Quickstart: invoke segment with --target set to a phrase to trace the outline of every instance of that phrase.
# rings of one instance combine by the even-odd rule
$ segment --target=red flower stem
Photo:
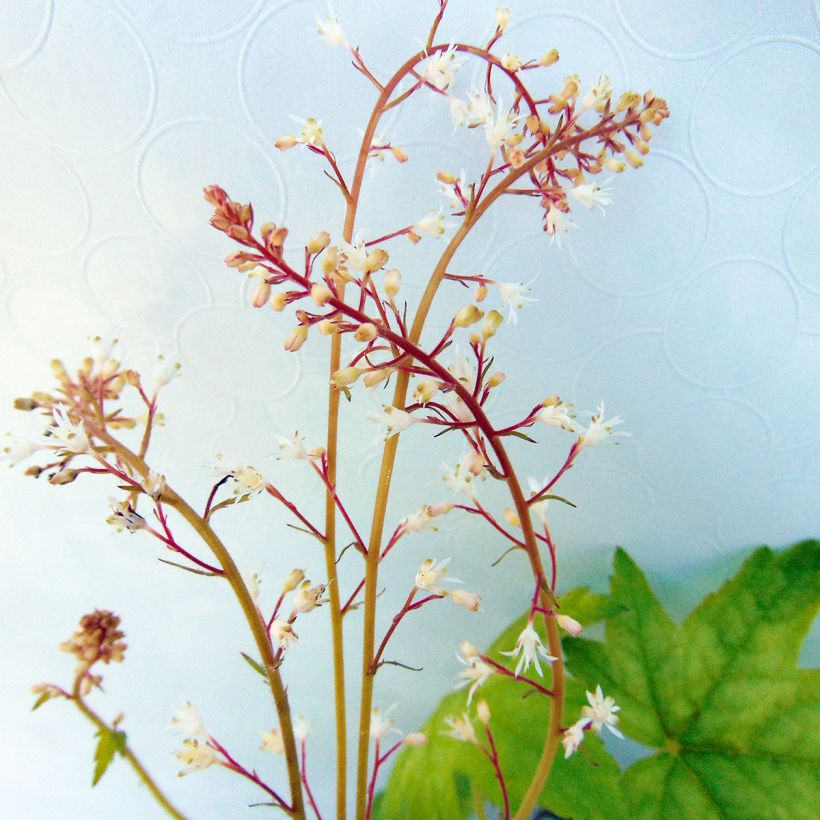
[[[284,592],[280,594],[273,611],[267,623],[267,628],[268,632],[270,632],[272,625],[278,614],[285,597],[285,593]]]
[[[382,551],[379,560],[383,560],[404,533],[402,531],[402,525],[400,524],[395,529],[388,543]],[[365,579],[362,579],[352,594],[341,608],[342,615],[346,614],[352,605],[355,599],[361,591],[365,584]]]
[[[406,234],[413,230],[413,224],[405,227],[369,241],[365,242],[365,247],[370,247],[372,246]]]
[[[330,482],[327,472],[327,464],[323,456],[322,469],[313,460],[309,461],[311,465],[325,485],[328,492],[334,500],[337,508],[342,515],[356,541],[355,545],[357,550],[366,556],[367,549],[358,531],[340,499],[336,491],[335,485]]]
[[[216,739],[209,735],[208,737],[209,743],[216,751],[224,757],[227,762],[222,764],[226,768],[244,777],[252,782],[268,794],[276,802],[278,807],[289,813],[293,811],[277,792],[261,780],[255,771],[249,771],[231,756],[230,754]]]
[[[482,661],[493,667],[496,671],[504,676],[512,678],[515,680],[526,684],[547,697],[554,697],[554,692],[533,680],[522,676],[517,676],[510,670],[502,664],[497,662],[488,656],[480,656]]]
[[[306,740],[301,740],[301,778],[310,804],[318,820],[322,820],[321,816],[312,792],[308,783],[306,765]]]
[[[500,765],[497,748],[491,731],[488,724],[485,728],[486,735],[491,749],[490,761],[493,765],[498,782],[501,790],[503,803],[504,820],[509,820],[510,816],[510,805],[505,780]]]
[[[372,810],[376,782],[379,769],[381,764],[380,753],[380,741],[377,737],[374,741],[374,761],[372,773],[368,787],[367,800],[365,815],[366,820],[369,820]]]
[[[214,484],[207,499],[205,508],[202,517],[206,520],[208,520],[211,511],[211,507],[215,499],[216,494],[220,486],[221,486],[228,480],[229,476],[226,476]]]
[[[317,539],[324,541],[325,537],[306,517],[301,514],[295,504],[291,502],[279,491],[271,484],[266,484],[265,488],[269,495],[282,503]]]
[[[526,549],[525,543],[516,538],[502,527],[492,515],[481,506],[475,498],[472,498],[477,507],[471,507],[464,505],[454,505],[455,509],[460,509],[469,513],[479,515],[486,519],[495,529],[516,546],[522,549]]]
[[[380,659],[389,640],[403,618],[411,608],[411,604],[415,596],[418,591],[418,587],[414,586],[401,609],[393,619],[375,654],[371,665],[369,674],[373,675],[380,665]]]

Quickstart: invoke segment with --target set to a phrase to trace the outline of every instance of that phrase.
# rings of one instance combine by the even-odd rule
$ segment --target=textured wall
[[[580,507],[556,511],[553,524],[570,580],[604,578],[609,548],[623,543],[658,580],[721,572],[743,548],[759,542],[782,543],[820,533],[820,268],[817,262],[820,8],[815,0],[511,2],[508,48],[529,57],[557,46],[563,57],[551,76],[611,74],[616,89],[651,87],[669,100],[673,118],[661,128],[645,168],[613,179],[615,203],[604,218],[584,214],[564,250],[547,246],[535,208],[506,203],[457,257],[458,270],[534,284],[539,301],[498,337],[508,381],[493,410],[503,419],[554,391],[586,408],[604,397],[634,435],[620,446],[593,450],[561,486]],[[322,439],[326,374],[318,339],[294,357],[280,350],[288,320],[248,309],[245,283],[220,263],[230,246],[209,227],[200,187],[215,181],[302,240],[319,230],[339,231],[340,203],[312,156],[275,153],[271,140],[293,129],[287,114],[322,117],[327,139],[348,168],[374,94],[343,57],[314,38],[319,2],[4,0],[0,13],[0,429],[25,423],[7,409],[13,396],[49,383],[48,359],[82,357],[89,334],[117,334],[134,366],[149,360],[156,338],[180,350],[185,375],[167,390],[168,427],[158,435],[154,463],[187,492],[206,493],[209,461],[219,451],[255,464],[319,514],[322,492],[299,468],[274,461],[272,433],[289,431],[295,417],[314,442]],[[0,494],[3,686],[0,802],[15,817],[152,817],[153,807],[120,764],[90,793],[91,731],[66,708],[55,704],[30,716],[28,686],[41,678],[66,680],[70,664],[55,648],[83,612],[100,605],[121,612],[131,647],[125,668],[112,669],[100,707],[110,715],[123,708],[135,747],[193,817],[227,817],[258,796],[215,770],[177,783],[166,724],[176,695],[195,700],[213,731],[245,759],[271,772],[279,764],[258,751],[258,734],[273,719],[255,678],[237,656],[248,647],[236,609],[217,584],[160,566],[144,538],[114,535],[104,523],[108,488],[87,481],[56,489],[5,473]],[[508,560],[488,581],[484,568],[501,550],[488,533],[450,520],[438,535],[408,539],[386,571],[385,622],[423,557],[452,553],[454,573],[485,596],[486,611],[476,617],[445,606],[419,614],[417,626],[445,637],[422,654],[414,631],[399,632],[391,653],[426,667],[420,677],[392,668],[380,675],[377,702],[400,701],[397,723],[412,729],[454,675],[453,647],[465,636],[480,643],[523,606],[529,584],[522,566]],[[447,106],[427,97],[385,122],[384,133],[410,154],[409,164],[382,163],[368,176],[360,226],[371,237],[416,219],[437,203],[433,174],[440,169],[478,171],[486,148],[476,134],[451,134]],[[301,564],[319,579],[322,557],[261,500],[224,516],[221,528],[245,571],[261,569],[272,595],[284,570]],[[383,76],[425,36],[434,2],[338,3],[335,10],[377,74]],[[302,641],[289,658],[292,701],[318,725],[310,761],[317,792],[327,805],[331,789],[320,773],[331,765],[326,620],[319,612],[300,630]],[[443,494],[436,480],[440,461],[458,457],[455,440],[431,456],[426,430],[415,428],[402,441],[393,519]],[[345,446],[343,486],[352,508],[366,521],[379,442],[363,417],[375,402],[359,392],[342,413],[359,440]],[[486,38],[495,2],[454,0],[442,36]],[[562,455],[566,439],[540,428],[541,446],[515,448],[526,472],[543,476]],[[428,239],[416,248],[396,247],[412,302],[440,246]],[[340,566],[345,589],[359,578],[357,559],[349,555]],[[432,326],[440,328],[464,294],[453,289]],[[475,75],[466,65],[458,80],[467,89]]]

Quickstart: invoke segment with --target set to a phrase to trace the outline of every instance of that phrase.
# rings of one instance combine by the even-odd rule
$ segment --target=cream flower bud
[[[366,256],[365,270],[368,272],[373,272],[380,269],[385,266],[389,259],[389,255],[387,251],[383,249],[377,248]]]
[[[472,612],[477,612],[481,610],[481,598],[478,594],[465,591],[466,590],[457,589],[450,592],[450,597],[454,603]]]
[[[321,307],[323,306],[332,298],[333,294],[331,290],[326,285],[319,283],[314,283],[311,287],[310,295],[316,304]]]
[[[292,569],[283,584],[282,593],[286,594],[296,589],[305,579],[305,574],[304,570],[296,568],[297,569]]]
[[[353,367],[345,367],[334,372],[331,381],[334,386],[341,389],[355,383],[365,370],[361,368]]]
[[[477,302],[482,302],[486,298],[488,291],[488,286],[482,283],[477,286],[477,287],[474,293],[474,300]]]
[[[264,281],[259,281],[254,288],[251,298],[251,302],[254,307],[259,308],[264,307],[271,295],[271,285]]]
[[[293,352],[298,351],[304,344],[308,337],[308,327],[305,325],[299,325],[293,329],[284,342],[284,347],[286,351]]]
[[[503,322],[503,316],[498,310],[492,309],[485,315],[481,326],[482,336],[484,340],[491,338],[495,335],[498,329]]]
[[[327,231],[321,231],[308,242],[307,247],[309,253],[316,254],[327,248],[330,242],[330,237]]]
[[[459,650],[461,654],[465,659],[468,659],[479,656],[479,651],[473,644],[465,640],[460,643]]]
[[[338,323],[332,320],[326,319],[319,322],[317,325],[319,332],[324,335],[333,335],[339,331]]]
[[[546,67],[548,67],[556,63],[559,59],[560,55],[557,49],[553,48],[539,60],[539,65]]]
[[[261,749],[276,754],[284,754],[284,742],[280,729],[274,728],[269,732],[264,732],[260,733],[262,738]]]
[[[363,381],[366,387],[371,388],[376,386],[386,380],[394,372],[394,368],[381,368],[381,369],[369,372],[364,376]]]
[[[428,741],[427,736],[421,732],[413,732],[406,736],[403,741],[404,745],[413,746],[420,746],[425,745]]]
[[[326,590],[326,585],[320,584],[314,587],[310,587],[310,581],[306,580],[301,584],[294,597],[293,604],[293,610],[298,613],[303,614],[309,612],[323,604],[322,596]]]
[[[502,32],[505,30],[509,23],[510,17],[510,12],[509,8],[503,7],[497,7],[495,10],[495,18],[497,29]]]
[[[507,522],[512,526],[521,528],[521,523],[520,518],[517,513],[513,508],[508,507],[504,511],[504,517]]]
[[[286,135],[276,139],[274,144],[276,148],[283,151],[291,148],[298,144],[298,141],[294,135]]]
[[[466,328],[480,320],[484,315],[483,311],[473,304],[470,304],[460,309],[452,321],[456,327]]]
[[[629,164],[635,169],[640,168],[643,164],[643,160],[641,156],[637,153],[631,150],[627,150],[625,154],[626,159]]]
[[[271,295],[270,306],[274,312],[282,312],[288,303],[288,298],[286,293],[282,292],[278,292]]]
[[[386,272],[384,280],[384,288],[387,295],[392,300],[399,292],[401,284],[401,273],[397,268],[393,268]]]
[[[486,701],[482,699],[478,701],[476,709],[477,709],[477,716],[479,721],[485,726],[489,724],[491,717],[490,709]]]
[[[151,469],[143,481],[141,485],[145,493],[152,497],[155,501],[159,501],[165,489],[166,481],[165,476],[152,470]]]
[[[423,405],[430,401],[439,389],[439,384],[433,380],[429,379],[420,383],[415,389],[413,395],[414,401]]]
[[[500,385],[504,381],[506,377],[503,372],[495,372],[486,383],[488,388],[492,389]]]
[[[354,334],[355,339],[360,342],[368,342],[374,340],[378,335],[378,330],[374,324],[370,322],[359,325]]]
[[[555,614],[555,618],[558,625],[573,636],[578,636],[583,630],[583,626],[578,621],[567,615],[561,614]]]
[[[606,163],[607,169],[613,172],[618,173],[622,172],[626,169],[626,164],[622,161],[615,158],[610,158]]]

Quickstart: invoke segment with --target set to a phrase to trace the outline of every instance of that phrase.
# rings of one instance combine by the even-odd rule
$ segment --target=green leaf
[[[262,665],[244,652],[240,653],[249,666],[265,679],[266,683],[268,679],[267,673]]]
[[[33,705],[31,710],[32,712],[36,710],[49,700],[51,699],[52,695],[50,691],[44,690],[38,697]]]
[[[387,820],[416,817],[444,820],[457,820],[475,815],[475,806],[488,802],[501,807],[500,791],[491,765],[477,748],[445,736],[447,716],[462,715],[466,707],[465,693],[459,692],[445,696],[423,729],[429,741],[425,746],[405,748],[399,755],[386,788],[375,805],[374,816]],[[518,805],[528,787],[545,739],[550,699],[540,694],[524,697],[530,687],[503,676],[492,676],[476,695],[486,700],[492,713],[491,725],[512,806]],[[629,816],[618,782],[620,769],[597,737],[590,737],[578,754],[567,760],[559,754],[541,804],[561,816],[582,820],[619,820]],[[607,596],[591,593],[587,587],[570,591],[560,599],[563,610],[587,624],[603,617],[612,609]],[[505,630],[486,653],[500,662],[509,660],[499,653],[512,648],[528,617],[524,615]],[[567,715],[579,711],[585,699],[583,687],[570,680],[567,686]],[[477,735],[483,740],[483,726],[474,720]]]
[[[565,641],[570,671],[590,688],[598,684],[621,705],[621,728],[631,737],[658,750],[655,755],[630,767],[620,781],[635,818],[815,818],[820,794],[820,759],[817,740],[820,735],[820,673],[796,668],[800,647],[817,611],[820,594],[820,541],[805,541],[779,554],[763,547],[752,554],[735,577],[705,599],[680,626],[674,623],[659,604],[638,567],[622,549],[615,554],[610,601],[623,609],[607,619],[605,644],[578,638]]]
[[[99,730],[96,735],[99,739],[94,755],[95,766],[92,783],[95,787],[107,770],[116,753],[124,755],[126,744],[126,736],[124,731],[113,731],[105,728]]]

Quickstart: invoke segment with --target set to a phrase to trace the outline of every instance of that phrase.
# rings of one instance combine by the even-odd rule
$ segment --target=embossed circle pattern
[[[789,214],[784,230],[784,252],[791,272],[801,285],[816,294],[820,294],[820,270],[815,243],[820,223],[820,178],[815,178],[798,196]]]
[[[0,132],[0,178],[5,189],[14,192],[13,207],[5,206],[0,221],[0,237],[12,245],[36,252],[57,253],[68,251],[80,243],[86,234],[89,222],[89,208],[84,188],[67,163],[51,150],[26,137],[11,132]]]
[[[53,8],[53,0],[30,0],[26,3],[6,2],[0,5],[0,67],[10,67],[23,63],[33,55],[42,44],[48,32]]]
[[[699,386],[715,388],[737,387],[752,382],[769,372],[788,356],[797,328],[797,303],[792,287],[781,272],[761,259],[737,258],[722,261],[707,268],[681,290],[671,304],[666,323],[664,343],[671,363],[682,377]]]
[[[581,229],[569,238],[570,251],[583,277],[605,292],[625,296],[641,296],[665,290],[693,273],[693,268],[710,232],[711,208],[706,189],[690,165],[666,152],[658,150],[652,153],[650,163],[638,172],[619,174],[610,181],[614,200],[602,220],[598,214],[579,213],[576,218]],[[594,241],[582,234],[594,232]]]
[[[22,116],[29,120],[44,138],[60,147],[91,154],[114,152],[132,142],[145,130],[152,114],[156,93],[153,69],[147,52],[135,31],[120,15],[107,8],[73,0],[62,0],[56,4],[48,37],[31,60],[3,74],[3,84],[10,99]],[[87,40],[91,31],[98,46],[90,50]]]
[[[701,167],[715,184],[733,193],[763,195],[786,189],[808,174],[816,164],[816,136],[820,128],[820,106],[813,104],[820,81],[820,56],[817,45],[805,40],[784,37],[754,42],[739,50],[714,70],[701,89],[693,105],[690,131],[693,151]]]
[[[200,197],[204,186],[218,182],[233,199],[244,202],[252,201],[262,221],[283,221],[285,197],[280,175],[273,161],[259,145],[244,135],[218,122],[201,119],[190,119],[170,123],[150,138],[138,162],[137,179],[143,205],[160,227],[193,251],[211,258],[220,258],[234,249],[233,244],[207,223],[212,210]]]

